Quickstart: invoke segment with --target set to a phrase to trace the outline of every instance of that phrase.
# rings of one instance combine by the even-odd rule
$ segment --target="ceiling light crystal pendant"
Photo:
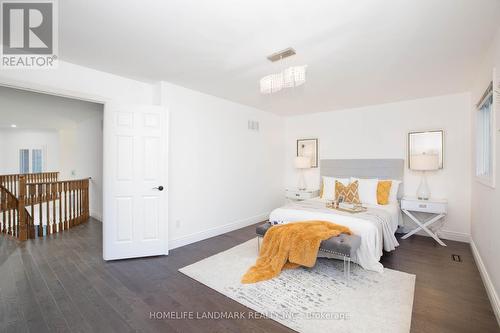
[[[268,75],[264,77],[260,80],[260,89],[261,93],[266,94],[276,93],[284,88],[291,88],[299,86],[305,83],[306,79],[306,65],[302,66],[296,66],[290,67],[279,73]]]
[[[306,66],[293,66],[295,67],[290,67],[284,70],[283,73],[283,79],[284,87],[289,88],[291,88],[299,86],[305,83],[306,78],[305,77],[306,70]]]
[[[274,74],[268,75],[262,78],[260,82],[260,85],[261,93],[265,94],[269,94],[274,93],[280,91],[283,87],[284,86],[282,73],[277,73],[279,74]]]

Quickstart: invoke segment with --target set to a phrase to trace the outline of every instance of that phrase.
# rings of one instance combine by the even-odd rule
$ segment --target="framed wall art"
[[[433,131],[410,132],[408,135],[408,167],[412,169],[411,161],[411,157],[416,155],[425,154],[431,154],[438,155],[438,168],[443,169],[444,132],[443,130],[435,130]]]
[[[311,158],[311,167],[313,168],[317,168],[318,166],[318,139],[300,139],[298,140],[297,141],[297,156],[300,156],[307,157]]]

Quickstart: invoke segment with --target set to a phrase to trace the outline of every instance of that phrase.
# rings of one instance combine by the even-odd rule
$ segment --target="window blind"
[[[24,173],[29,173],[29,149],[20,149],[19,152],[19,173],[23,174]]]
[[[491,83],[478,105],[478,111],[476,117],[476,141],[477,145],[476,149],[477,153],[476,160],[476,176],[489,180],[492,178],[493,170],[493,138],[494,128],[493,119],[494,121],[493,112],[493,88]]]
[[[43,157],[42,150],[40,149],[33,149],[32,152],[32,172],[34,173],[38,173],[43,172]]]

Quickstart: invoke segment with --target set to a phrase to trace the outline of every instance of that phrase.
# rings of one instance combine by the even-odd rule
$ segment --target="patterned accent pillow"
[[[392,181],[388,180],[384,180],[386,181],[380,181],[378,182],[377,191],[377,201],[379,205],[386,205],[389,203],[389,199],[391,191]]]
[[[341,183],[342,182],[336,181],[335,184],[335,199],[338,200],[339,196],[343,195],[344,199],[344,202],[349,203],[357,204],[361,203],[359,199],[358,188],[358,181],[355,181],[346,186]]]

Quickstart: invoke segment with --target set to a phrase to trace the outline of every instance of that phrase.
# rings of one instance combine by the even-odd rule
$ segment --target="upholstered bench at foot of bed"
[[[344,273],[346,274],[346,278],[348,281],[350,274],[350,266],[351,258],[355,254],[361,243],[361,237],[356,235],[341,234],[338,236],[332,237],[321,242],[320,247],[320,251],[336,255],[343,257],[344,263]],[[267,222],[256,227],[256,232],[258,236],[258,247],[260,251],[260,238],[264,237],[265,233],[273,226],[268,222]]]

